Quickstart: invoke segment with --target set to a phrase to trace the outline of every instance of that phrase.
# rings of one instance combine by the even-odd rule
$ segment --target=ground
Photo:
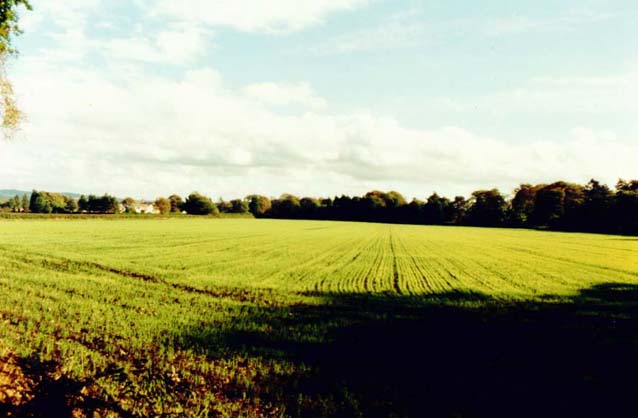
[[[638,385],[636,381],[638,345],[638,238],[534,231],[331,222],[185,218],[159,220],[131,219],[19,219],[0,221],[0,413],[11,416],[391,416],[402,417],[583,416],[631,416]]]

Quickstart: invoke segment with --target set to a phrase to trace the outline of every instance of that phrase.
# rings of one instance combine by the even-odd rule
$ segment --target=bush
[[[219,215],[219,211],[216,205],[212,201],[209,197],[204,196],[198,193],[194,192],[189,195],[184,203],[183,208],[188,214],[195,215]]]

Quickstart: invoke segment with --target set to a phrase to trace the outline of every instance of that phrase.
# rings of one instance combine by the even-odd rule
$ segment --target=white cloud
[[[555,115],[578,115],[580,120],[595,117],[599,118],[604,114],[622,115],[638,111],[638,102],[634,98],[638,96],[638,72],[631,72],[594,76],[541,76],[532,78],[511,89],[493,92],[473,99],[438,98],[429,103],[430,108],[458,113],[472,113],[478,109],[493,116],[503,116],[515,114],[533,114],[537,116],[549,113]]]
[[[252,32],[281,33],[299,30],[322,23],[324,18],[331,13],[353,9],[367,4],[369,0],[272,0],[268,1],[258,0],[191,0],[187,2],[178,2],[171,0],[161,0],[154,3],[153,13],[158,16],[214,26],[224,26],[243,31]]]
[[[98,12],[102,4],[102,0],[66,0],[62,2],[58,1],[42,0],[30,1],[33,7],[33,11],[21,13],[21,25],[26,29],[32,31],[41,26],[47,24],[48,28],[57,27],[66,30],[81,30],[89,24],[87,17],[90,13],[94,13]],[[56,19],[51,19],[54,15]]]
[[[475,188],[497,186],[508,192],[518,183],[562,179],[585,182],[592,176],[611,183],[618,177],[637,177],[635,159],[638,154],[638,141],[583,127],[573,130],[565,141],[539,140],[515,143],[483,136],[458,127],[423,130],[406,128],[396,121],[368,111],[333,113],[329,103],[306,83],[260,83],[230,88],[215,70],[196,61],[210,45],[210,33],[203,26],[226,26],[245,31],[271,32],[296,30],[320,23],[329,13],[365,5],[365,0],[277,2],[247,1],[190,2],[188,10],[179,2],[159,2],[155,13],[170,22],[153,30],[141,26],[122,38],[96,39],[86,35],[87,16],[100,1],[73,0],[68,9],[53,2],[39,4],[49,13],[62,15],[52,36],[53,46],[36,55],[22,56],[15,67],[15,87],[28,118],[20,141],[0,144],[0,174],[7,186],[152,197],[176,192],[185,193],[195,190],[229,198],[255,192],[275,195],[284,192],[312,195],[362,193],[372,188],[395,189],[420,198],[434,190],[447,194],[468,193]],[[444,99],[443,104],[458,112],[473,111],[476,106],[501,112],[578,111],[593,115],[605,112],[638,110],[635,100],[638,77],[633,73],[601,77],[537,77],[515,90],[492,94],[470,103]],[[330,44],[333,52],[352,52],[378,47],[388,48],[423,41],[426,29],[416,13],[387,18],[381,27],[345,36]],[[186,70],[174,70],[179,76],[146,70],[146,63],[187,63]],[[88,54],[102,54],[106,66],[89,65]],[[298,112],[279,112],[281,106],[292,107]]]
[[[322,44],[318,49],[319,52],[325,54],[346,54],[356,52],[376,51],[387,49],[405,48],[419,45],[427,41],[426,36],[426,27],[420,23],[408,23],[404,24],[397,22],[390,22],[374,28],[368,28],[340,35]]]
[[[578,26],[606,21],[614,17],[612,13],[604,13],[587,10],[570,10],[565,13],[559,15],[543,17],[515,16],[504,18],[492,19],[483,23],[483,31],[486,35],[493,36],[509,35],[513,34],[529,32],[562,32],[575,30]]]
[[[166,30],[159,33],[156,39],[156,43],[162,55],[171,57],[179,62],[186,62],[194,59],[200,56],[205,50],[214,47],[211,43],[206,41],[206,31],[195,28],[185,28],[181,30]]]
[[[99,193],[105,191],[116,194],[151,197],[194,190],[228,198],[256,192],[275,195],[285,191],[301,194],[320,195],[339,193],[361,193],[370,188],[396,188],[410,195],[423,197],[434,189],[445,194],[468,193],[475,188],[497,186],[508,192],[519,182],[562,180],[584,181],[593,176],[614,183],[617,177],[635,177],[635,157],[638,153],[638,143],[619,139],[612,133],[577,129],[564,141],[538,141],[514,144],[452,127],[433,130],[407,129],[394,120],[366,112],[339,114],[309,112],[283,115],[272,110],[269,103],[245,94],[256,86],[236,90],[227,88],[216,71],[207,68],[186,72],[178,81],[139,72],[115,82],[96,70],[63,69],[53,75],[37,67],[15,80],[30,118],[21,141],[0,145],[0,177],[12,179],[12,186]]]
[[[187,64],[197,59],[207,48],[211,48],[212,44],[206,42],[206,32],[196,29],[187,30],[167,30],[150,34],[150,36],[134,35],[124,38],[120,38],[98,41],[94,40],[90,42],[93,51],[97,50],[106,55],[108,59],[136,61],[146,63]]]
[[[317,49],[320,54],[347,54],[355,52],[362,52],[411,47],[417,46],[429,41],[428,32],[428,27],[425,21],[421,9],[411,9],[392,15],[384,19],[380,24],[346,32],[325,41]]]
[[[297,104],[316,110],[321,110],[326,108],[327,104],[326,100],[318,96],[308,83],[278,83],[267,82],[253,84],[246,86],[242,90],[245,95],[268,105],[281,106],[285,106]]]
[[[585,10],[570,10],[558,15],[543,17],[517,16],[494,18],[468,18],[437,21],[431,20],[424,8],[413,8],[388,16],[380,22],[362,28],[350,30],[321,43],[317,49],[322,54],[341,54],[392,49],[417,47],[428,43],[439,42],[455,33],[459,33],[466,37],[468,33],[490,37],[531,32],[562,32],[574,30],[581,26],[606,21],[613,18],[614,14]]]
[[[54,46],[41,49],[38,59],[48,62],[55,61],[60,65],[71,63],[83,65],[91,61],[90,56],[102,56],[106,62],[128,61],[139,63],[157,63],[179,65],[189,64],[200,58],[205,51],[213,47],[212,32],[197,24],[186,24],[171,19],[153,23],[146,15],[133,25],[123,24],[101,0],[71,0],[67,2],[35,2],[33,11],[23,13],[22,20],[28,35],[39,31],[52,41]],[[91,29],[99,28],[111,33],[109,37],[89,35]],[[150,6],[139,3],[139,8],[143,11]],[[51,25],[46,26],[42,24],[50,21]]]

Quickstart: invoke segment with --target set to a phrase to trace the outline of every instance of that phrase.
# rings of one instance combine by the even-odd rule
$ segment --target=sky
[[[301,196],[359,195],[371,190],[398,190],[408,198],[424,198],[435,191],[446,196],[469,195],[473,190],[497,187],[507,194],[520,184],[563,180],[585,183],[592,177],[612,185],[620,178],[638,178],[638,4],[633,0],[528,1],[330,0],[32,0],[34,11],[21,13],[22,35],[14,41],[20,54],[9,63],[8,72],[26,120],[16,138],[0,143],[0,187],[114,195],[146,199],[195,191],[226,200],[257,192],[271,197],[290,192]]]

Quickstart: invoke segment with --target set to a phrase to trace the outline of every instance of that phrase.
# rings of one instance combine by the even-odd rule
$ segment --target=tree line
[[[443,225],[456,225],[498,227],[542,228],[554,230],[638,234],[638,180],[619,180],[613,189],[595,180],[583,185],[561,181],[548,184],[521,184],[512,194],[510,199],[496,189],[474,191],[469,198],[457,196],[452,199],[434,193],[425,200],[414,199],[409,202],[398,192],[371,191],[360,197],[343,196],[325,199],[301,198],[287,194],[273,200],[257,195],[247,197],[250,212],[257,217],[334,220]]]
[[[139,202],[130,197],[120,200],[108,193],[101,196],[93,195],[82,195],[77,199],[61,193],[34,190],[29,194],[18,195],[0,203],[0,207],[3,211],[29,213],[47,213],[70,214],[77,213],[96,214],[138,213],[135,209],[141,206],[153,208],[153,213],[167,214],[172,213],[185,213],[195,215],[217,215],[222,212],[227,213],[249,213],[248,201],[244,199],[235,199],[228,202],[220,199],[216,204],[208,197],[196,192],[192,193],[185,199],[178,195],[172,195],[167,198],[161,196],[152,202]]]
[[[250,195],[242,199],[212,201],[210,197],[194,192],[184,199],[178,195],[157,198],[154,202],[147,202],[156,214],[185,213],[193,215],[218,215],[222,213],[250,214],[259,218],[335,220],[438,225],[457,225],[499,227],[543,228],[555,230],[638,234],[638,180],[619,180],[613,189],[595,180],[584,185],[560,181],[549,184],[523,184],[514,190],[510,199],[496,189],[474,191],[469,198],[457,196],[452,199],[434,193],[424,200],[414,199],[409,202],[398,192],[371,191],[362,196],[337,196],[333,198],[298,197],[287,193],[275,199],[260,195]],[[51,213],[78,213],[99,214],[135,212],[138,202],[129,197],[120,201],[113,196],[106,194],[102,196],[88,195],[76,199],[62,194],[34,190],[30,195],[16,196],[2,204],[3,209],[18,212]]]

